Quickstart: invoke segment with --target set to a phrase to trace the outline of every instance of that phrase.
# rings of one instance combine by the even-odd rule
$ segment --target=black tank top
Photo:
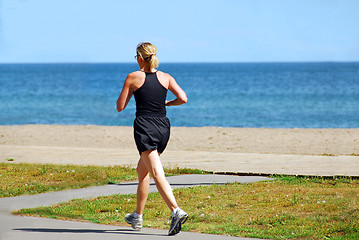
[[[136,104],[136,116],[146,116],[161,117],[165,117],[166,113],[165,102],[167,94],[167,90],[158,80],[156,72],[154,73],[149,73],[145,72],[146,76],[144,84],[138,89],[134,93]]]

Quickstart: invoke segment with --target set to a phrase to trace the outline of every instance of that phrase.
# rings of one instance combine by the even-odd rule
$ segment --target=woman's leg
[[[143,212],[148,195],[149,191],[150,181],[149,172],[143,162],[142,157],[138,162],[137,169],[138,177],[139,181],[137,191],[137,205],[136,210],[137,214],[143,214]]]
[[[149,171],[150,172],[156,184],[156,186],[159,192],[164,200],[166,204],[170,209],[172,211],[178,207],[178,206],[174,197],[172,189],[165,176],[162,164],[160,160],[159,153],[155,150],[147,150],[149,151],[142,152],[141,157],[142,162],[145,166],[148,172]]]

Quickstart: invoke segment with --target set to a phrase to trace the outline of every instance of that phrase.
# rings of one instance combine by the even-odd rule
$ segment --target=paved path
[[[10,198],[0,198],[0,240],[61,240],[74,239],[79,240],[84,239],[88,240],[97,239],[105,240],[120,239],[147,239],[151,240],[158,239],[164,239],[167,235],[168,230],[159,230],[147,228],[143,228],[140,232],[128,227],[103,225],[90,223],[65,221],[43,218],[14,216],[10,212],[22,208],[29,208],[43,206],[47,206],[77,198],[86,198],[117,194],[125,194],[136,193],[137,185],[135,181],[128,183],[100,186],[88,188],[47,193],[35,195],[14,197]],[[268,178],[262,177],[235,176],[219,175],[183,175],[181,176],[168,177],[169,182],[173,188],[186,187],[197,185],[223,184],[231,182],[249,183],[259,181],[268,180]],[[180,239],[204,239],[208,240],[237,239],[246,239],[226,236],[211,235],[185,232],[181,232],[173,238]],[[150,191],[157,191],[152,181]]]

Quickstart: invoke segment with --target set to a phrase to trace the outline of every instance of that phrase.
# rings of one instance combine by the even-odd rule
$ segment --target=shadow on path
[[[90,233],[102,234],[106,233],[115,234],[129,235],[150,236],[167,236],[169,235],[161,234],[154,234],[141,232],[137,230],[129,229],[117,229],[111,230],[91,229],[60,229],[50,228],[16,228],[12,230],[19,231],[29,232],[48,233],[73,233],[77,234]]]

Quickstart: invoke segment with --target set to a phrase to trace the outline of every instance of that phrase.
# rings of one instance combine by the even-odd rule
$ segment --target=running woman
[[[188,214],[180,208],[179,208],[174,196],[170,185],[166,179],[163,167],[160,159],[160,155],[165,149],[170,136],[170,124],[169,120],[166,116],[166,106],[173,106],[183,104],[187,102],[187,97],[185,93],[176,82],[172,76],[166,73],[156,70],[159,64],[159,61],[156,55],[157,49],[152,43],[144,42],[137,45],[135,59],[136,57],[140,70],[129,74],[126,79],[123,86],[122,91],[117,101],[117,110],[120,112],[125,109],[133,94],[136,102],[136,117],[134,121],[134,137],[140,156],[137,167],[138,178],[139,180],[137,191],[137,202],[136,211],[125,216],[126,223],[131,224],[132,228],[139,230],[142,228],[142,216],[146,201],[148,196],[150,183],[150,173],[154,180],[158,190],[166,204],[172,212],[171,223],[168,235],[174,235],[180,232],[182,224],[186,222]],[[174,100],[168,101],[166,99],[168,89],[177,97]]]

